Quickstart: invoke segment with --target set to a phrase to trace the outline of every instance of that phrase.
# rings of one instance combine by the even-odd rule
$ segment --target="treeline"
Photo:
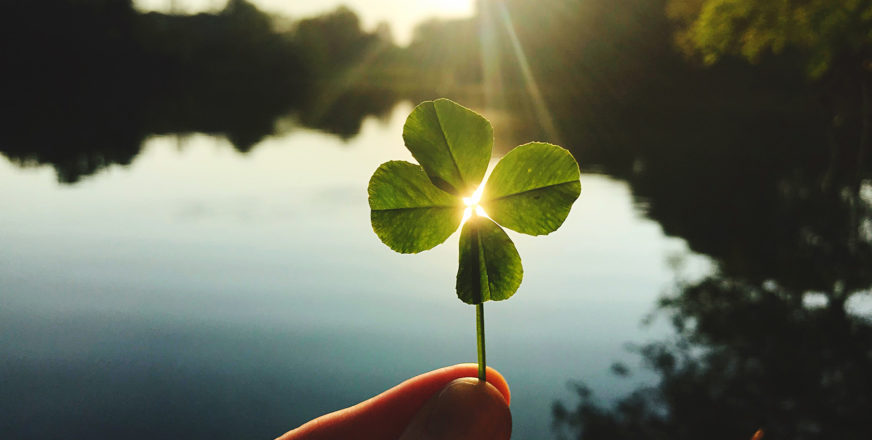
[[[20,163],[64,163],[70,181],[110,163],[131,161],[144,137],[151,134],[201,132],[226,136],[242,152],[273,132],[276,118],[292,114],[304,125],[349,137],[355,134],[364,115],[385,112],[399,96],[416,101],[446,95],[475,108],[496,108],[494,115],[512,115],[509,120],[495,122],[498,142],[511,146],[528,139],[552,140],[573,149],[587,169],[602,169],[625,179],[637,178],[640,164],[671,177],[679,166],[696,173],[699,163],[758,161],[769,175],[788,174],[819,157],[822,150],[832,150],[833,169],[849,174],[858,155],[861,122],[858,85],[831,75],[810,83],[802,60],[790,50],[755,65],[727,56],[710,68],[688,59],[675,48],[676,25],[665,13],[670,0],[479,0],[475,17],[420,23],[408,48],[394,46],[388,29],[363,30],[356,14],[344,7],[317,17],[289,21],[270,16],[244,0],[230,0],[222,11],[186,16],[136,12],[130,0],[10,0],[0,3],[0,50],[5,65],[0,77],[0,110],[6,117],[0,135],[0,151]],[[64,139],[45,140],[46,132],[66,134]]]
[[[546,108],[564,141],[592,150],[599,162],[613,156],[625,158],[625,167],[633,164],[625,148],[640,139],[626,126],[636,120],[657,118],[639,129],[648,131],[642,138],[663,140],[689,128],[687,122],[700,117],[699,106],[718,105],[710,113],[766,116],[774,109],[809,108],[795,103],[819,98],[821,85],[811,86],[798,59],[790,53],[768,58],[755,65],[728,56],[718,65],[707,67],[688,59],[677,50],[675,42],[676,24],[666,16],[667,0],[542,0],[535,2],[520,0],[481,0],[477,17],[467,20],[435,22],[420,26],[407,56],[424,69],[440,93],[452,94],[452,88],[464,89],[463,84],[475,83],[496,90],[485,105],[531,109],[535,106],[529,90],[533,82],[541,94]]]
[[[170,15],[154,12],[142,14],[135,10],[131,0],[47,0],[43,1],[9,0],[0,5],[1,49],[8,69],[3,75],[6,80],[45,81],[44,86],[65,91],[71,86],[104,88],[116,84],[134,84],[149,93],[185,86],[241,88],[285,85],[298,91],[316,79],[338,75],[374,53],[386,51],[392,45],[377,34],[363,31],[356,14],[345,7],[319,17],[304,19],[279,29],[274,18],[244,0],[230,0],[221,12],[190,15]]]
[[[380,57],[388,57],[394,45],[376,33],[363,31],[355,14],[343,8],[321,16],[283,24],[244,0],[230,0],[222,11],[183,16],[136,12],[130,0],[10,0],[0,3],[0,55],[5,66],[0,74],[0,116],[0,152],[19,164],[53,164],[61,181],[71,182],[113,163],[127,164],[138,154],[143,139],[153,134],[201,132],[224,136],[243,152],[274,132],[277,118],[296,114],[304,124],[346,137],[356,134],[364,115],[388,111],[394,102],[393,93],[346,85],[350,73],[365,61],[378,66]],[[330,88],[329,100],[320,91]]]

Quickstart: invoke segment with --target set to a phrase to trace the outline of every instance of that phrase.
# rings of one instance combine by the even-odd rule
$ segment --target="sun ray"
[[[508,35],[510,41],[528,93],[534,107],[534,111],[539,123],[553,143],[560,143],[559,134],[549,110],[538,86],[526,56],[518,38],[509,12],[505,5],[502,1],[497,1],[496,6],[498,10],[500,19]]]

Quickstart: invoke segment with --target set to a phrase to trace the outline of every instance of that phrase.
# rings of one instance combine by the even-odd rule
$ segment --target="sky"
[[[249,0],[263,10],[299,18],[311,16],[334,9],[342,4],[348,6],[360,16],[365,29],[372,30],[378,22],[385,21],[389,23],[398,44],[407,44],[410,40],[415,25],[429,18],[435,17],[448,18],[468,17],[473,14],[473,0],[302,0]],[[142,10],[168,11],[174,2],[177,9],[187,12],[196,12],[222,9],[227,0],[134,0],[135,5]]]

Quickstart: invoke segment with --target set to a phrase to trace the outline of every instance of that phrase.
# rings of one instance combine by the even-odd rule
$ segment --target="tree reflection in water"
[[[609,407],[602,406],[584,384],[576,384],[576,403],[555,402],[552,421],[558,438],[599,439],[749,439],[759,427],[766,431],[766,439],[872,439],[872,316],[856,306],[871,300],[869,288],[872,283],[872,185],[865,164],[835,163],[831,161],[812,161],[747,173],[742,178],[721,169],[741,169],[742,162],[695,163],[693,174],[672,166],[668,172],[678,174],[658,180],[667,171],[649,168],[649,178],[634,178],[637,196],[648,201],[648,215],[660,222],[666,231],[686,238],[691,249],[713,256],[719,269],[703,279],[691,282],[678,279],[672,292],[662,298],[654,316],[666,317],[675,329],[673,339],[644,345],[637,349],[645,364],[659,376],[659,384],[638,389]],[[692,185],[669,183],[684,180]]]
[[[578,387],[579,402],[571,409],[558,402],[554,407],[555,427],[580,439],[689,439],[693,438],[724,439],[749,438],[757,428],[763,428],[771,439],[811,439],[816,438],[867,439],[872,435],[868,415],[872,405],[872,329],[869,319],[848,314],[836,301],[821,307],[805,307],[802,295],[771,282],[758,285],[727,277],[712,276],[698,282],[679,286],[675,295],[663,300],[660,311],[671,319],[677,334],[675,340],[645,345],[639,349],[647,365],[660,376],[660,383],[654,387],[639,389],[610,408],[598,407],[588,389]]]

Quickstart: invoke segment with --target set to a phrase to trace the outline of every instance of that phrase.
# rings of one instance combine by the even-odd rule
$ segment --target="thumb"
[[[507,403],[502,394],[492,384],[470,377],[455,379],[430,398],[414,417],[400,438],[402,440],[509,440],[511,433],[511,414]]]

